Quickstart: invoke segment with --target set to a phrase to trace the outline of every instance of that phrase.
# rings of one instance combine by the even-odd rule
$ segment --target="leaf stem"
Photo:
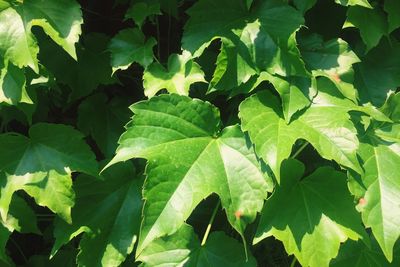
[[[212,215],[208,224],[202,240],[201,245],[201,246],[205,245],[207,239],[210,232],[211,228],[212,225],[218,210],[220,206],[221,201],[219,200],[213,211]]]
[[[292,158],[296,158],[305,148],[305,147],[310,143],[306,141],[293,155],[293,156],[290,157]]]
[[[290,267],[294,267],[297,261],[297,259],[294,255],[293,260],[290,266]]]
[[[29,262],[28,261],[28,259],[27,258],[18,244],[12,237],[9,238],[10,240],[13,244],[19,253],[22,257],[25,263]]]

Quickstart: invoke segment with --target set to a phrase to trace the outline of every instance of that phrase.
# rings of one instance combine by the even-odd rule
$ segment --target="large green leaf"
[[[117,141],[124,130],[124,126],[129,120],[129,115],[127,112],[129,104],[128,100],[120,97],[115,97],[109,100],[105,94],[95,94],[85,99],[80,105],[78,111],[78,120],[77,125],[80,130],[87,135],[91,135],[103,154],[108,158],[113,156],[117,147]],[[92,115],[96,113],[96,117]]]
[[[321,167],[309,176],[302,178],[305,167],[301,162],[294,160],[287,160],[282,166],[281,183],[272,196],[266,201],[254,241],[256,243],[269,236],[273,236],[282,241],[288,254],[293,254],[303,266],[319,267],[328,266],[331,259],[338,254],[340,243],[344,242],[349,238],[355,240],[360,239],[365,236],[360,217],[354,207],[353,200],[347,189],[346,175],[329,167]]]
[[[144,188],[144,215],[137,252],[138,255],[152,241],[158,237],[173,233],[178,230],[201,200],[214,193],[218,194],[229,221],[236,230],[242,234],[246,225],[254,220],[258,211],[262,208],[263,201],[266,197],[267,191],[272,189],[271,180],[260,171],[260,167],[251,147],[238,126],[227,127],[221,133],[219,114],[217,109],[208,103],[186,97],[173,94],[154,97],[149,100],[134,104],[131,108],[135,115],[132,120],[127,126],[127,130],[121,137],[119,141],[120,145],[114,158],[109,164],[138,157],[148,159],[148,164],[146,170],[147,178]],[[242,216],[235,216],[239,211]]]
[[[364,173],[361,177],[362,185],[365,189],[362,198],[357,207],[361,211],[364,224],[368,227],[371,227],[373,233],[387,258],[391,261],[393,257],[393,247],[400,235],[400,226],[397,221],[400,217],[400,181],[398,177],[397,171],[400,167],[400,142],[390,142],[383,140],[369,132],[362,138],[358,152],[363,162]],[[398,127],[394,127],[391,131],[398,131]],[[386,127],[386,131],[390,130]]]
[[[109,45],[109,49],[111,53],[111,64],[114,72],[119,69],[124,70],[128,68],[132,63],[136,62],[145,68],[153,62],[153,47],[157,44],[156,40],[152,37],[146,40],[144,35],[139,29],[135,28],[133,29],[125,29],[120,31],[111,41]]]
[[[63,245],[79,234],[85,232],[80,242],[78,258],[78,262],[80,266],[118,266],[124,261],[126,256],[132,252],[139,230],[142,206],[141,191],[142,180],[135,170],[132,164],[129,162],[125,164],[119,164],[105,171],[103,176],[105,180],[101,180],[86,175],[82,175],[78,177],[74,185],[76,193],[76,203],[72,210],[72,224],[68,224],[62,220],[57,220],[55,226],[55,233],[56,241],[52,251],[52,255]]]
[[[185,224],[173,235],[160,238],[155,240],[145,248],[137,260],[143,262],[140,266],[144,267],[167,266],[179,266],[192,267],[199,266],[218,267],[223,266],[236,267],[245,267],[256,266],[256,262],[252,255],[247,259],[242,246],[237,240],[227,236],[222,232],[215,232],[211,233],[206,243],[202,247],[191,226]]]
[[[269,92],[265,91],[256,94],[245,100],[240,106],[240,111],[239,115],[242,122],[242,129],[248,132],[252,141],[255,145],[256,153],[268,163],[279,182],[280,165],[282,161],[290,156],[291,150],[293,145],[297,139],[304,139],[311,143],[317,150],[321,156],[329,160],[333,160],[342,165],[353,169],[359,172],[362,172],[356,156],[356,150],[359,144],[356,134],[356,130],[350,120],[348,111],[353,110],[363,110],[363,108],[356,105],[349,100],[343,98],[330,81],[324,78],[318,80],[318,95],[313,99],[313,103],[301,114],[289,124],[285,122],[280,103],[278,99]]]
[[[45,206],[61,216],[65,221],[70,221],[70,216],[71,208],[74,203],[74,193],[72,189],[71,173],[77,171],[90,173],[96,176],[97,168],[97,164],[90,149],[82,140],[83,135],[69,126],[61,125],[40,123],[35,125],[30,128],[29,133],[30,138],[21,135],[10,133],[0,135],[0,184],[1,188],[0,203],[0,211],[2,219],[6,220],[9,209],[10,202],[15,191],[19,190],[23,190],[33,197],[38,204]]]
[[[369,50],[377,45],[382,37],[388,33],[388,29],[387,21],[384,12],[376,8],[374,9],[367,8],[363,7],[355,6],[349,8],[347,15],[347,19],[343,27],[345,28],[350,27],[357,27],[360,31],[361,37],[364,42],[366,46],[367,50]]]
[[[169,57],[167,69],[156,61],[146,68],[143,77],[144,92],[146,96],[151,97],[155,95],[159,90],[164,89],[171,93],[176,93],[182,95],[188,95],[189,93],[190,85],[197,82],[205,82],[204,78],[204,74],[199,65],[193,61],[190,53],[184,50],[181,55],[173,54]]]
[[[0,54],[6,61],[10,61],[18,67],[29,66],[36,71],[38,71],[38,66],[37,55],[39,48],[31,31],[32,26],[39,26],[58,44],[73,57],[76,58],[75,50],[74,46],[78,39],[81,32],[82,16],[79,4],[72,0],[26,0],[17,5],[14,4],[0,11],[0,22],[2,26],[0,30],[0,38],[2,41],[0,44]]]

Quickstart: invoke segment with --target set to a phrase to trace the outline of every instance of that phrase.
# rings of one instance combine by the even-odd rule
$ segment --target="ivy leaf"
[[[2,220],[3,226],[7,227],[10,232],[12,232],[15,230],[21,233],[35,233],[39,235],[40,231],[37,226],[37,222],[36,215],[24,199],[15,194],[12,198],[6,220]]]
[[[65,220],[70,222],[70,210],[74,203],[74,193],[72,187],[71,172],[77,171],[90,173],[96,175],[97,169],[97,164],[93,154],[88,146],[82,141],[83,135],[68,126],[42,123],[40,123],[31,127],[29,131],[30,138],[20,135],[9,133],[0,135],[0,164],[1,168],[0,175],[1,196],[0,197],[0,211],[2,219],[6,220],[11,200],[15,191],[23,190],[33,197],[39,205],[46,206],[51,210],[59,215]]]
[[[280,165],[282,161],[290,156],[292,147],[296,140],[301,138],[306,140],[311,143],[321,156],[329,160],[333,160],[342,165],[353,169],[358,172],[362,172],[356,156],[356,150],[359,144],[356,134],[356,130],[350,120],[350,116],[347,112],[351,110],[365,110],[349,100],[343,98],[330,81],[326,79],[319,79],[317,85],[318,91],[318,95],[313,99],[313,103],[305,111],[289,124],[286,124],[280,105],[279,100],[269,92],[265,91],[256,94],[243,101],[239,108],[240,111],[239,116],[241,120],[243,130],[248,131],[250,138],[255,145],[256,153],[266,161],[273,171],[279,183]]]
[[[245,2],[240,0],[231,1],[225,0],[217,1],[207,0],[203,0],[198,2],[192,7],[188,11],[190,18],[185,26],[182,41],[183,48],[189,51],[196,57],[201,55],[205,47],[207,47],[212,40],[218,38],[225,37],[232,40],[232,31],[236,29],[243,29],[246,25],[246,21],[253,22],[258,19],[260,23],[266,30],[268,34],[277,44],[280,42],[285,43],[288,39],[300,26],[304,21],[300,13],[288,5],[276,0],[266,2],[264,1],[252,6],[251,10],[249,11]],[[206,24],[204,20],[205,16],[208,18]]]
[[[275,88],[278,92],[281,98],[282,102],[283,114],[286,122],[289,123],[293,115],[298,111],[303,109],[307,107],[311,104],[311,101],[317,93],[316,86],[316,80],[303,77],[293,76],[287,78],[278,76],[273,76],[266,73],[262,73],[265,75],[265,79],[272,83]]]
[[[386,35],[388,31],[388,27],[385,15],[383,12],[377,9],[372,9],[361,7],[355,6],[349,8],[347,14],[347,19],[343,27],[343,28],[354,27],[358,28],[360,31],[361,37],[366,46],[367,51],[376,46],[379,42],[382,36]]]
[[[112,157],[117,147],[117,141],[124,130],[124,126],[129,120],[129,115],[127,112],[129,104],[127,100],[123,98],[115,97],[108,101],[106,94],[99,94],[93,95],[85,99],[80,105],[78,111],[78,120],[77,125],[80,130],[87,135],[91,135],[102,152],[107,158]],[[96,113],[96,117],[92,115]]]
[[[321,267],[329,265],[330,260],[338,254],[340,243],[344,242],[349,238],[355,240],[361,239],[365,234],[359,215],[354,207],[353,200],[347,189],[346,175],[329,167],[321,167],[309,176],[302,178],[305,168],[301,162],[292,159],[284,162],[282,166],[281,183],[272,196],[266,201],[254,241],[255,244],[267,237],[272,236],[282,241],[288,254],[294,254],[302,266],[316,266]]]
[[[21,69],[15,66],[10,62],[6,62],[5,66],[2,66],[2,61],[0,56],[0,103],[3,102],[12,105],[16,105],[19,103],[25,103],[32,104],[32,101],[26,91],[25,84],[26,86],[26,81],[23,69]]]
[[[400,43],[395,41],[389,44],[388,42],[382,41],[379,45],[368,53],[361,63],[355,64],[355,86],[358,90],[361,102],[364,103],[370,102],[374,105],[378,107],[383,105],[390,91],[396,89],[400,84]]]
[[[374,267],[392,267],[399,266],[399,262],[398,257],[391,263],[389,263],[380,249],[378,244],[375,239],[372,238],[370,248],[364,242],[360,241],[357,242],[350,240],[341,246],[338,257],[332,260],[331,267],[346,267],[350,266],[355,267],[363,267],[367,266]],[[396,250],[399,251],[399,249]]]
[[[388,12],[388,32],[390,33],[399,27],[400,27],[400,2],[396,0],[386,0],[384,3],[384,9],[387,14]]]
[[[157,41],[152,37],[146,40],[144,35],[139,29],[135,28],[133,29],[125,29],[120,31],[111,41],[109,45],[109,49],[111,53],[111,64],[114,72],[117,70],[124,70],[128,68],[132,63],[136,62],[145,68],[153,62],[153,47],[156,45]]]
[[[155,266],[208,266],[212,267],[225,266],[230,266],[245,267],[256,266],[256,262],[252,255],[247,259],[244,253],[242,245],[236,240],[227,236],[222,232],[212,232],[204,245],[202,247],[192,227],[185,224],[173,235],[156,239],[145,248],[137,260],[143,262],[140,266],[144,267]]]
[[[52,0],[48,1],[40,0],[29,0],[19,4],[10,6],[0,11],[0,21],[3,26],[0,31],[0,38],[2,41],[0,47],[0,53],[6,61],[10,61],[19,68],[26,66],[30,66],[33,70],[38,71],[38,66],[37,55],[39,48],[31,31],[31,26],[39,26],[59,45],[74,58],[76,57],[74,44],[78,41],[81,32],[82,16],[79,4],[72,0]]]
[[[393,254],[393,247],[395,243],[400,236],[400,226],[397,221],[400,215],[400,183],[398,176],[394,170],[400,169],[400,143],[394,143],[385,141],[377,137],[373,133],[368,132],[361,141],[358,152],[363,162],[364,173],[361,177],[363,187],[366,188],[362,201],[357,206],[361,212],[363,221],[366,227],[370,227],[375,237],[388,260],[392,262]],[[398,128],[393,128],[394,131]]]
[[[372,9],[372,7],[369,3],[368,0],[335,0],[335,2],[341,5],[346,6],[359,6]]]
[[[72,210],[72,225],[58,219],[55,224],[55,233],[56,241],[51,254],[54,255],[61,246],[69,241],[80,233],[85,232],[80,242],[78,258],[77,259],[79,265],[86,266],[119,266],[132,251],[137,238],[141,217],[142,204],[141,195],[141,191],[142,179],[139,179],[132,164],[129,162],[116,165],[104,172],[102,180],[85,175],[79,176],[74,184],[74,188],[76,192],[76,203]]]
[[[77,53],[78,61],[74,60],[61,50],[55,44],[41,38],[39,38],[41,50],[39,57],[41,62],[55,77],[58,82],[69,86],[72,91],[69,99],[73,101],[88,95],[100,85],[102,84],[106,85],[115,83],[115,78],[111,77],[112,73],[112,69],[110,65],[110,54],[107,50],[107,46],[109,42],[108,36],[98,33],[91,33],[84,36],[81,41],[77,46]]]
[[[143,77],[144,92],[147,97],[153,97],[159,90],[164,89],[171,93],[176,93],[182,95],[188,95],[189,91],[190,85],[197,82],[206,82],[204,78],[204,74],[199,65],[193,61],[190,53],[184,50],[181,55],[173,54],[168,58],[168,67],[166,70],[160,63],[156,62],[152,63],[149,67],[145,69]]]
[[[297,8],[298,9],[304,14],[316,4],[317,0],[294,0],[294,3]]]
[[[142,1],[133,4],[130,6],[125,15],[125,19],[132,19],[137,25],[140,29],[142,27],[143,23],[147,17],[154,15],[161,15],[160,8],[160,3],[157,1]]]
[[[143,212],[144,218],[142,223],[139,242],[136,254],[139,255],[146,246],[156,238],[176,232],[181,226],[201,200],[214,193],[218,194],[229,221],[234,228],[242,235],[246,225],[254,220],[258,211],[262,208],[262,204],[268,191],[272,189],[271,180],[262,173],[258,162],[244,135],[237,126],[227,127],[220,133],[220,121],[217,109],[208,103],[173,94],[154,97],[149,100],[136,103],[131,108],[135,114],[131,122],[127,126],[127,130],[121,137],[119,141],[120,145],[114,158],[108,165],[134,158],[144,158],[149,161],[146,170],[147,178],[144,188],[144,195],[145,203]],[[239,212],[242,216],[234,216]]]
[[[353,85],[354,78],[352,65],[361,61],[345,41],[339,38],[338,39],[334,39],[324,42],[321,36],[315,34],[300,39],[300,51],[306,65],[312,72],[314,76],[324,76],[329,78],[334,83],[344,96],[356,102],[357,100],[357,92]]]

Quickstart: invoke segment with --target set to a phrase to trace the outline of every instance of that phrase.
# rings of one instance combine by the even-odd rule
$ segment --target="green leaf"
[[[400,182],[396,172],[400,167],[400,142],[394,143],[385,141],[368,132],[361,140],[360,146],[358,153],[363,163],[364,174],[361,176],[362,184],[365,189],[363,200],[359,202],[357,208],[361,211],[363,221],[366,227],[370,227],[374,235],[388,260],[392,262],[393,254],[393,246],[400,236],[400,226],[397,221],[400,216]],[[397,127],[392,130],[397,130]]]
[[[359,110],[363,112],[364,108],[358,106],[349,100],[343,98],[330,81],[326,79],[319,79],[317,85],[318,91],[318,95],[313,99],[313,103],[300,115],[289,124],[286,124],[279,100],[269,92],[265,91],[256,94],[243,101],[239,108],[240,112],[239,114],[242,124],[242,129],[248,132],[251,140],[255,145],[256,153],[266,161],[271,168],[279,182],[280,165],[282,161],[290,156],[291,150],[293,145],[297,139],[304,139],[311,143],[321,156],[329,160],[333,160],[342,165],[353,169],[359,172],[362,172],[356,156],[356,150],[358,147],[358,141],[355,128],[351,122],[348,111],[353,110]]]
[[[349,238],[355,240],[361,239],[365,234],[359,215],[354,207],[353,200],[347,189],[346,177],[344,173],[336,171],[329,167],[321,167],[309,176],[302,178],[305,167],[301,162],[294,160],[287,160],[282,166],[281,183],[272,196],[266,201],[254,241],[255,244],[267,237],[272,236],[282,241],[288,254],[294,254],[302,266],[321,267],[329,265],[330,260],[338,254],[340,243],[344,242]]]
[[[129,163],[116,165],[104,172],[104,181],[85,175],[79,176],[74,184],[74,188],[76,192],[76,203],[72,210],[72,225],[58,219],[55,224],[55,233],[56,241],[51,254],[54,255],[61,246],[69,241],[80,233],[85,232],[81,239],[79,247],[80,251],[77,259],[79,266],[119,266],[132,251],[137,238],[140,226],[142,205],[141,190],[142,181],[136,173],[132,164],[128,162]]]
[[[108,165],[133,158],[144,158],[149,161],[146,170],[147,178],[144,188],[144,194],[145,204],[143,213],[144,217],[142,224],[137,252],[138,256],[150,242],[159,237],[176,232],[181,226],[201,200],[214,193],[218,194],[221,200],[222,206],[226,211],[227,217],[232,226],[242,235],[246,225],[254,220],[257,213],[260,209],[268,191],[272,189],[271,180],[260,171],[260,167],[252,149],[238,126],[227,127],[220,133],[220,120],[218,110],[210,104],[202,101],[172,94],[155,97],[149,100],[136,103],[131,108],[135,115],[132,120],[127,126],[127,130],[121,137],[119,141],[120,145],[114,158]],[[235,216],[239,211],[243,216]]]
[[[384,5],[384,9],[387,14],[388,12],[388,32],[390,33],[399,27],[400,27],[400,2],[396,0],[385,0]]]
[[[146,40],[144,35],[139,29],[135,28],[133,29],[125,29],[120,31],[111,41],[109,45],[109,49],[111,53],[111,64],[114,72],[119,69],[124,70],[128,68],[132,63],[136,62],[145,68],[153,62],[153,47],[156,45],[157,41],[152,37]]]
[[[97,170],[97,164],[89,147],[82,141],[83,135],[68,126],[42,123],[34,125],[30,128],[29,133],[30,138],[18,134],[8,133],[0,135],[0,164],[1,168],[0,175],[0,185],[1,189],[0,204],[0,211],[2,219],[6,220],[9,209],[10,202],[15,191],[23,190],[33,197],[39,205],[46,206],[51,210],[61,216],[65,221],[70,221],[70,212],[74,202],[74,194],[72,187],[71,173],[77,171],[90,173],[96,176]]]
[[[391,94],[388,98],[384,105],[379,109],[392,120],[395,122],[400,122],[400,93],[395,93],[397,94]]]
[[[362,61],[361,63],[355,64],[355,86],[358,90],[361,102],[365,103],[369,102],[378,107],[383,105],[390,91],[395,89],[400,86],[400,43],[395,41],[389,43],[385,41],[382,41],[379,46],[370,51]]]
[[[31,26],[39,26],[59,45],[73,57],[76,58],[75,50],[74,46],[78,39],[81,32],[82,16],[79,4],[72,0],[52,0],[48,1],[40,0],[28,0],[18,5],[11,5],[0,11],[0,21],[2,25],[0,32],[0,40],[2,40],[0,47],[0,54],[6,61],[10,61],[19,68],[26,66],[30,66],[33,70],[38,71],[38,65],[37,56],[39,48],[31,31]]]
[[[338,257],[333,260],[330,266],[333,267],[391,267],[399,266],[399,257],[395,258],[395,260],[391,263],[389,263],[380,249],[375,239],[372,238],[371,246],[369,247],[362,241],[355,242],[350,240],[341,246]],[[399,251],[399,249],[396,250]]]
[[[324,76],[329,78],[334,83],[344,96],[356,102],[357,100],[357,92],[353,85],[353,72],[352,65],[361,61],[345,41],[339,38],[330,40],[326,42],[324,42],[321,36],[314,34],[300,39],[300,51],[306,65],[312,72],[314,76]]]
[[[156,239],[146,247],[140,255],[137,260],[143,262],[140,266],[144,267],[157,266],[207,266],[211,267],[228,266],[247,267],[256,266],[256,262],[252,255],[247,260],[242,245],[236,240],[228,236],[222,232],[215,232],[211,233],[205,245],[201,246],[199,241],[192,227],[188,225],[184,224],[175,234],[168,236]]]
[[[65,53],[57,46],[53,43],[46,40],[40,40],[41,52],[39,56],[41,63],[45,65],[49,72],[53,74],[59,83],[67,85],[71,88],[72,92],[70,96],[70,100],[75,100],[88,95],[100,85],[106,85],[116,83],[116,79],[111,77],[112,73],[112,69],[110,65],[110,53],[106,50],[110,40],[106,35],[98,33],[89,33],[83,37],[80,43],[77,47],[78,61],[74,60]]]
[[[156,62],[152,63],[144,72],[143,79],[144,92],[147,97],[153,97],[156,93],[162,89],[166,89],[170,93],[176,93],[182,95],[188,95],[189,93],[190,85],[197,82],[206,82],[204,78],[204,74],[199,65],[193,61],[190,53],[184,50],[181,55],[173,54],[169,57],[167,70],[160,63]]]
[[[27,103],[31,105],[32,101],[27,93],[25,88],[26,82],[25,76],[23,70],[15,66],[10,62],[6,62],[6,66],[2,66],[1,57],[0,58],[0,103],[3,102],[12,105],[16,105],[19,103]]]
[[[23,16],[24,21],[29,21],[31,26],[39,26],[43,28],[44,32],[48,35],[69,54],[76,59],[75,44],[79,39],[79,35],[81,34],[81,25],[83,22],[80,6],[75,0],[25,0],[22,5],[23,13],[22,18]]]
[[[303,14],[305,13],[310,9],[316,4],[317,0],[294,0],[294,3],[298,10],[299,9]]]
[[[233,1],[224,0],[216,2],[209,0],[201,0],[187,11],[190,17],[185,27],[182,42],[183,48],[190,51],[196,57],[200,55],[204,49],[213,39],[223,37],[230,37],[233,29],[243,29],[246,25],[246,21],[252,22],[258,19],[268,32],[271,37],[276,40],[280,39],[282,40],[286,39],[294,33],[300,26],[303,22],[301,15],[292,8],[287,5],[275,0],[267,2],[263,1],[257,5],[253,5],[252,10],[249,11],[244,1],[237,0]],[[206,23],[203,19],[207,17]]]
[[[355,6],[357,7],[349,7],[347,14],[347,19],[343,27],[343,28],[352,27],[357,27],[360,31],[361,37],[366,46],[367,51],[376,46],[379,42],[382,37],[388,33],[388,27],[386,18],[384,13],[380,10],[376,9],[372,9],[361,7]]]
[[[132,4],[130,7],[127,11],[125,15],[125,19],[131,19],[135,22],[138,27],[142,27],[143,23],[146,19],[148,17],[154,15],[161,15],[160,8],[160,3],[156,1],[142,1]]]
[[[40,232],[37,226],[36,214],[34,212],[26,202],[24,199],[15,194],[12,198],[9,208],[9,212],[5,221],[3,219],[2,222],[3,226],[7,227],[9,230],[11,232],[15,230],[21,233],[34,233],[39,234]]]
[[[369,3],[368,0],[335,0],[335,2],[341,5],[346,6],[361,6],[363,7],[372,9],[372,7]]]
[[[278,92],[281,98],[284,118],[287,123],[289,123],[293,115],[297,112],[307,107],[311,104],[311,101],[317,93],[316,86],[316,80],[307,78],[301,77],[292,76],[287,78],[277,76],[273,76],[266,73],[264,73],[266,80],[272,83],[275,88]]]
[[[91,96],[85,99],[80,105],[78,111],[78,120],[77,125],[80,130],[87,135],[91,135],[103,154],[108,158],[113,156],[117,147],[117,141],[124,130],[124,126],[129,120],[128,108],[129,104],[127,99],[116,97],[109,100],[106,95],[99,93]],[[92,115],[96,113],[96,117]]]

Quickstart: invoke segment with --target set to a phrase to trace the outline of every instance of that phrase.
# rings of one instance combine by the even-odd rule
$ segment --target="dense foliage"
[[[39,0],[0,0],[0,266],[292,266],[377,267],[400,266],[400,92],[400,0],[117,0],[113,1]]]

